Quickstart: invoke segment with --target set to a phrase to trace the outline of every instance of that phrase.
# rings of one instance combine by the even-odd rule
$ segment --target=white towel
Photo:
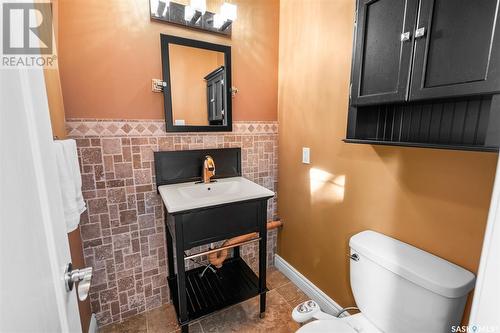
[[[56,150],[56,161],[60,180],[61,192],[67,229],[68,233],[76,229],[78,226],[80,219],[80,215],[84,212],[86,208],[81,189],[82,183],[75,140],[59,140],[54,142]]]

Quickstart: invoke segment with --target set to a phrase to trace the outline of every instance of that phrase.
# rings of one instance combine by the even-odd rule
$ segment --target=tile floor
[[[268,270],[267,286],[270,291],[267,294],[267,306],[265,318],[260,320],[258,310],[258,296],[204,318],[190,325],[190,332],[195,333],[256,332],[264,332],[271,331],[275,333],[295,332],[300,326],[291,319],[291,312],[294,306],[308,298],[305,294],[277,269],[273,268]],[[180,332],[174,308],[170,303],[161,307],[130,318],[121,323],[109,325],[100,329],[100,333],[159,333]]]

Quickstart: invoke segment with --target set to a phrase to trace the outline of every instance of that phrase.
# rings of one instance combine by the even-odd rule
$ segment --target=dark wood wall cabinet
[[[225,93],[224,84],[225,70],[223,65],[207,75],[204,79],[206,81],[207,89],[207,103],[208,117],[209,125],[223,125],[224,116],[225,112],[224,109]]]
[[[475,150],[497,151],[500,144],[500,116],[500,55],[499,0],[358,0],[357,4],[347,137],[348,142]]]

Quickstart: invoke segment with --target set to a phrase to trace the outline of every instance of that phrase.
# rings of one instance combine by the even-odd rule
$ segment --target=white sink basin
[[[234,177],[230,178],[219,179],[215,182],[207,184],[191,182],[159,186],[158,190],[169,213],[173,213],[200,208],[242,201],[274,196],[274,192],[251,181],[242,177]]]

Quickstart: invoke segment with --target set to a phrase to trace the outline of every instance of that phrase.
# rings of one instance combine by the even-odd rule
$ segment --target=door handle
[[[425,27],[420,27],[422,28],[418,28],[415,32],[415,37],[416,39],[421,38],[425,36],[425,31],[426,33]]]
[[[359,261],[359,259],[360,259],[358,254],[357,253],[353,253],[353,254],[347,256],[352,260],[355,261]]]
[[[401,42],[405,42],[409,40],[410,40],[411,34],[410,32],[405,32],[403,33],[402,33],[400,38]]]
[[[64,276],[66,291],[71,292],[76,282],[78,284],[77,291],[78,297],[81,302],[87,299],[90,287],[93,270],[92,266],[81,269],[73,269],[72,263],[68,263]]]

